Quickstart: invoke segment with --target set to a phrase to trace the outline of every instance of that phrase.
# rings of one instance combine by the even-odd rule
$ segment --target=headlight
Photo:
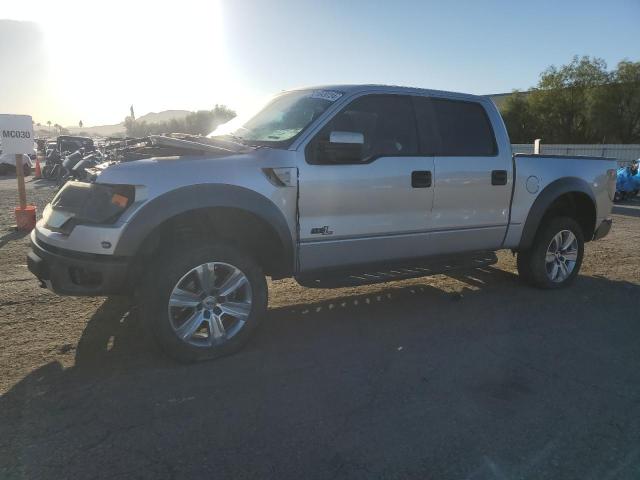
[[[76,224],[113,224],[118,218],[135,200],[135,185],[110,185],[95,183],[67,182],[43,213],[43,218],[47,228],[65,233],[69,233]]]

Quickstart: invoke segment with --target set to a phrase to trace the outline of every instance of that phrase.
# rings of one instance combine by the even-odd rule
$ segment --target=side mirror
[[[362,159],[364,140],[364,135],[358,132],[336,131],[330,132],[328,140],[321,140],[317,142],[316,146],[314,163],[329,164],[341,164],[360,163]]]
[[[364,135],[359,132],[337,131],[332,131],[330,134],[329,142],[335,144],[351,144],[364,145]]]

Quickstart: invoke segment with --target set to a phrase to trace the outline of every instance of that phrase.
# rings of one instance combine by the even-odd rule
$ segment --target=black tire
[[[251,256],[231,246],[224,244],[214,244],[212,245],[198,245],[188,248],[184,246],[176,247],[162,255],[143,283],[141,294],[142,314],[147,331],[151,331],[160,347],[166,354],[181,362],[194,362],[216,358],[234,353],[243,347],[257,327],[261,319],[266,313],[268,296],[266,280],[261,268]],[[178,337],[169,318],[169,298],[173,290],[188,272],[198,266],[210,262],[220,262],[234,266],[244,274],[250,286],[251,292],[251,305],[249,314],[240,330],[221,344],[196,346]]]
[[[532,282],[531,257],[530,250],[525,251],[520,251],[518,252],[516,261],[519,277],[524,281],[529,284],[533,283]]]
[[[25,163],[24,165],[23,163],[23,173],[24,177],[30,176],[32,171],[31,166]]]
[[[58,190],[62,188],[65,184],[69,178],[69,173],[67,169],[63,167],[61,167],[57,170],[56,175],[56,181],[57,185],[56,186]]]
[[[518,252],[517,264],[519,274],[522,279],[533,286],[544,289],[554,289],[567,287],[574,281],[578,274],[582,263],[584,252],[584,235],[580,226],[575,220],[569,217],[556,217],[548,220],[539,228],[531,248],[525,251]],[[560,281],[554,281],[548,276],[546,258],[547,251],[552,241],[557,234],[566,230],[570,231],[575,237],[577,245],[577,256],[573,269],[567,277]]]
[[[623,193],[619,191],[616,191],[614,195],[613,203],[618,203],[622,201],[623,199]]]
[[[44,165],[46,166],[42,167],[42,177],[45,179],[49,179],[51,175],[51,167],[48,165]]]

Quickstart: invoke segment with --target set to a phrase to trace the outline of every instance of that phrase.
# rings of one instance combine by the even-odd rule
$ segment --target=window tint
[[[439,99],[432,99],[433,113],[436,121],[440,139],[440,147],[436,154],[443,156],[487,156],[496,154],[497,150],[493,131],[483,107],[479,103]]]
[[[439,141],[435,117],[432,102],[428,97],[413,97],[419,136],[421,153],[425,155],[435,155],[439,147]]]
[[[355,100],[334,117],[322,130],[310,145],[312,150],[307,157],[311,163],[352,163],[365,162],[374,157],[383,156],[395,156],[414,155],[418,154],[417,132],[411,100],[408,96],[390,95],[368,95]],[[362,134],[364,143],[355,150],[353,145],[345,145],[346,155],[336,149],[340,149],[340,145],[330,144],[329,139],[332,132],[352,132]]]

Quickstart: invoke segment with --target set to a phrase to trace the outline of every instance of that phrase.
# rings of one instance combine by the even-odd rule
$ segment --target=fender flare
[[[115,249],[114,256],[134,256],[144,241],[152,231],[165,221],[180,214],[193,210],[205,208],[226,207],[244,210],[263,220],[274,229],[283,247],[284,258],[293,265],[294,255],[293,238],[283,213],[273,202],[266,197],[256,192],[242,187],[225,184],[198,184],[178,188],[163,194],[144,204],[127,223]]]
[[[553,202],[562,195],[568,193],[577,192],[586,194],[592,200],[595,209],[596,203],[592,190],[589,185],[585,180],[575,177],[565,177],[552,182],[543,189],[538,195],[530,209],[525,222],[518,249],[525,250],[532,246],[537,231],[544,216]]]

